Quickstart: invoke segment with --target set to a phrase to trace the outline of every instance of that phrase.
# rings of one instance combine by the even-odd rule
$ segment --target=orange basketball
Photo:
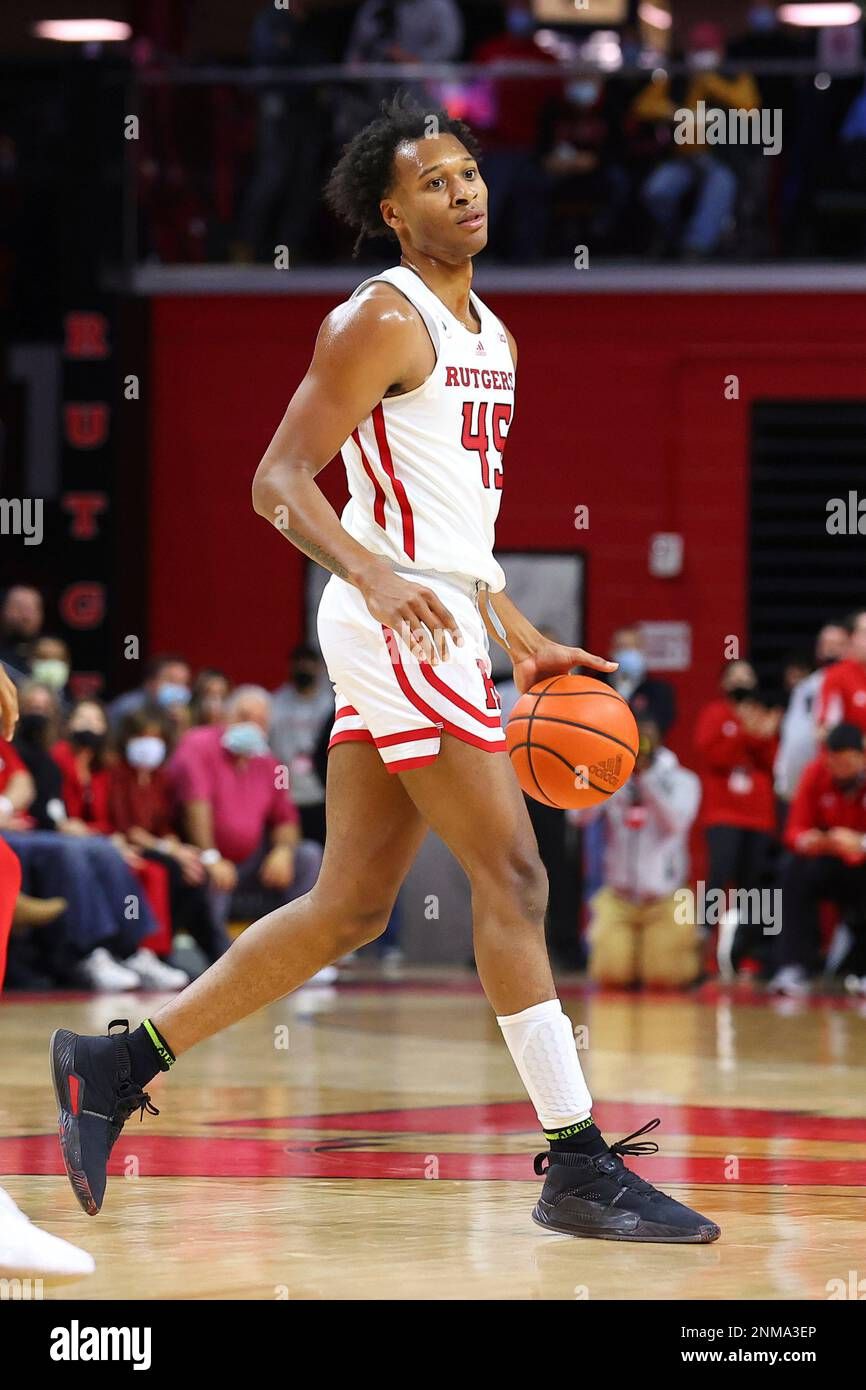
[[[614,690],[599,680],[582,676],[562,675],[546,678],[519,697],[509,717],[505,731],[509,755],[523,791],[537,800],[560,809],[582,809],[603,801],[619,789],[631,775],[638,752],[638,732],[634,715],[625,700]]]

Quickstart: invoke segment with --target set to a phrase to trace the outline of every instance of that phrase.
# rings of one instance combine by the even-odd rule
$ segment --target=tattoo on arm
[[[340,578],[347,579],[348,575],[346,568],[333,556],[327,553],[312,540],[303,536],[291,527],[285,526],[278,527],[298,548],[310,558]]]

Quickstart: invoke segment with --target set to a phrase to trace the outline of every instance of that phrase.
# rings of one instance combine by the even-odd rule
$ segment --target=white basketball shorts
[[[435,665],[416,659],[401,636],[372,617],[358,588],[333,575],[325,586],[318,610],[317,627],[321,649],[335,693],[336,712],[328,749],[344,741],[373,742],[390,773],[396,773],[432,763],[438,754],[443,731],[477,747],[492,751],[506,750],[498,694],[492,681],[488,635],[473,593],[473,581],[457,576],[421,574],[402,569],[399,574],[434,590],[453,615],[464,639],[459,647],[446,635],[450,658]]]

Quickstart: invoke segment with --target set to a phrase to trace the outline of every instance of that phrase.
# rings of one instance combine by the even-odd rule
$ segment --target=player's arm
[[[407,390],[423,381],[429,370],[429,345],[423,325],[406,301],[386,285],[377,286],[334,310],[321,326],[311,363],[259,465],[253,484],[253,507],[309,557],[358,588],[374,618],[403,635],[417,655],[435,661],[449,657],[445,634],[462,644],[456,621],[432,589],[398,577],[387,561],[366,549],[343,528],[337,515],[315,482],[316,476],[338,452],[351,433],[395,385]]]
[[[480,610],[489,635],[507,651],[512,660],[514,680],[518,690],[523,694],[546,676],[566,673],[576,666],[587,666],[607,673],[617,669],[617,664],[587,652],[583,649],[558,643],[544,636],[517,607],[504,590],[494,593],[483,591],[480,597]],[[504,640],[491,620],[488,608],[492,608],[505,634]]]
[[[480,599],[480,611],[489,635],[507,651],[513,662],[515,684],[522,694],[544,676],[565,673],[576,665],[588,666],[606,672],[617,670],[617,664],[591,654],[581,649],[554,642],[544,636],[517,607],[504,590],[494,594],[483,590]],[[503,324],[515,368],[517,364],[517,344],[510,330]],[[498,625],[491,620],[489,608],[494,612]]]

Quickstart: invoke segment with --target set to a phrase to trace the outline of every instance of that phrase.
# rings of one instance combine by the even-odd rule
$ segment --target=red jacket
[[[695,743],[699,758],[698,768],[703,786],[701,821],[704,826],[726,825],[771,832],[775,829],[776,818],[773,785],[773,766],[778,742],[777,738],[759,738],[747,733],[743,727],[736,706],[725,698],[712,701],[700,715],[696,728]]]
[[[62,774],[62,796],[68,817],[83,820],[94,832],[110,835],[113,831],[109,810],[110,776],[107,768],[92,772],[90,782],[86,784],[81,781],[75,763],[75,753],[71,744],[64,739],[52,745],[51,753]]]
[[[832,727],[841,722],[852,723],[866,732],[866,667],[856,660],[843,660],[828,668],[821,685],[817,710],[817,724]]]
[[[812,829],[826,831],[834,827],[844,827],[866,835],[866,781],[853,793],[842,792],[833,781],[823,753],[822,754],[807,765],[802,775],[790,808],[784,836],[785,844],[792,849],[796,849],[796,841],[801,834]]]

